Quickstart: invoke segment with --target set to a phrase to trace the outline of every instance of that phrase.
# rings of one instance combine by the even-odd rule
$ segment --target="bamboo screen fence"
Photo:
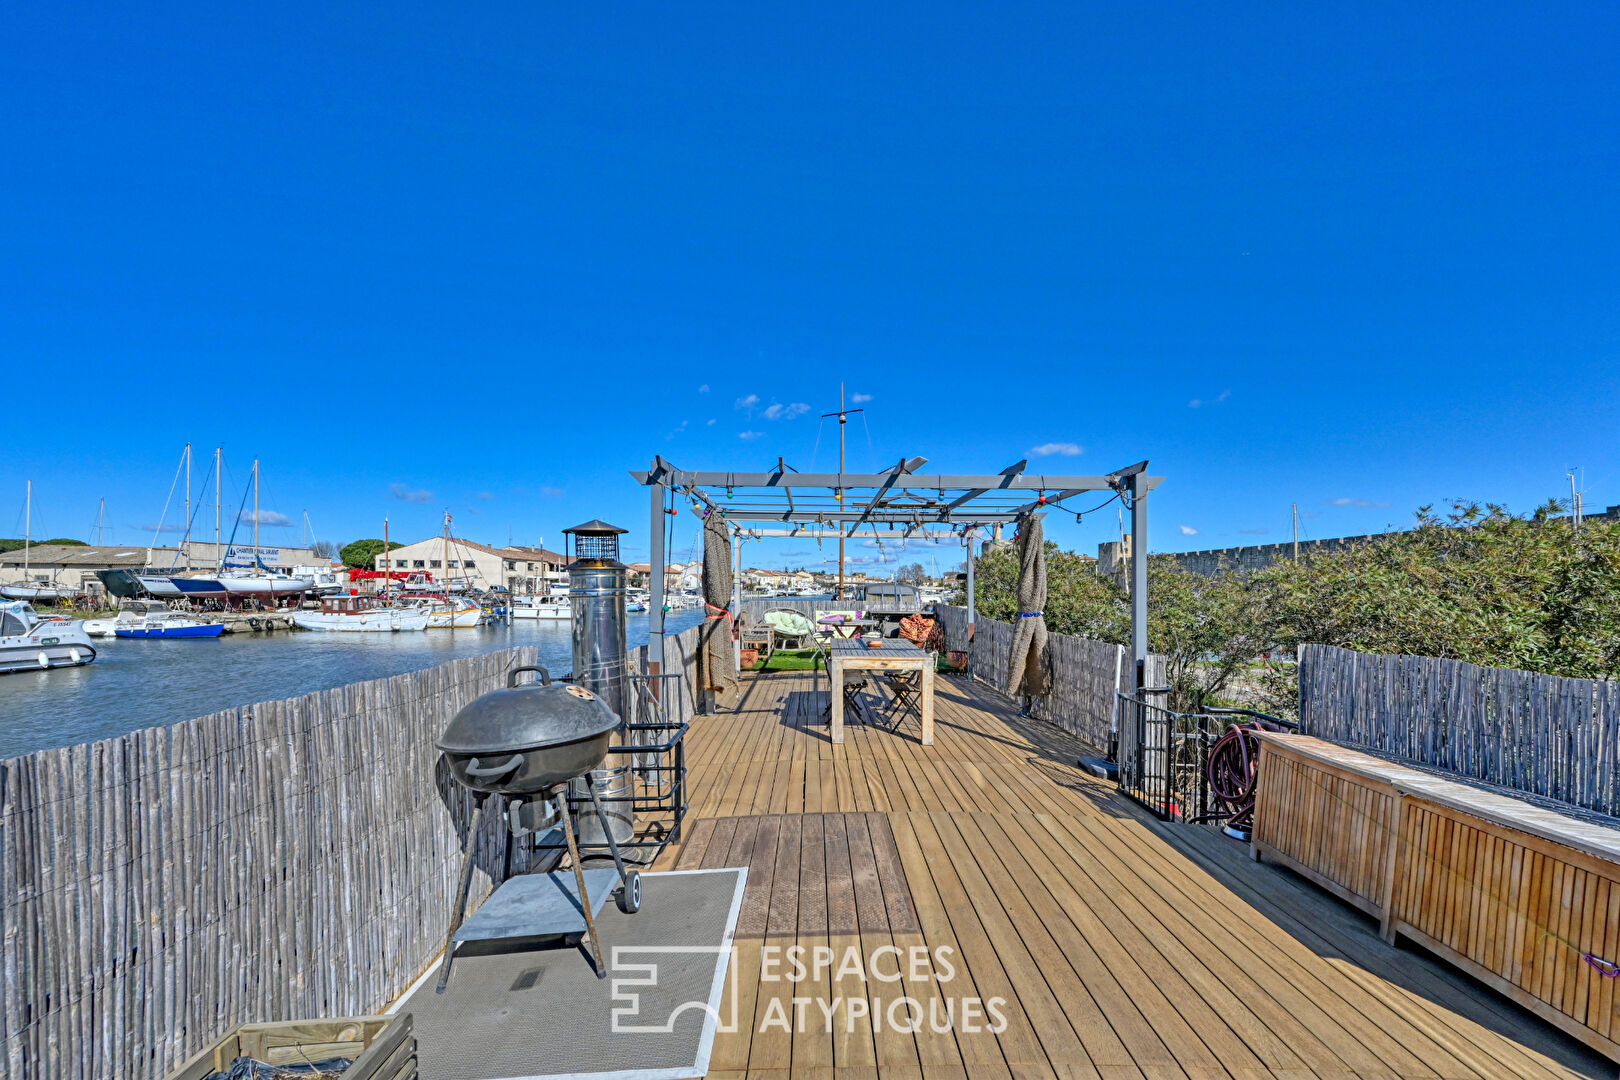
[[[1049,639],[1052,693],[1031,701],[1031,714],[1064,728],[1100,750],[1107,749],[1116,720],[1116,693],[1134,690],[1134,671],[1126,647],[1053,632]],[[968,649],[967,613],[964,607],[939,605],[935,613],[945,631],[947,650],[970,652],[971,674],[1006,694],[1013,626],[978,614],[975,619],[972,649]],[[1150,686],[1162,685],[1165,680],[1165,661],[1161,655],[1149,654],[1147,679]]]
[[[1524,792],[1587,810],[1620,817],[1620,682],[1568,678],[1420,656],[1366,654],[1331,646],[1305,645],[1299,653],[1299,695],[1302,732],[1323,739]]]
[[[510,668],[536,662],[533,647],[521,647],[453,661],[424,670],[213,714],[175,725],[0,761],[0,1075],[22,1078],[158,1078],[237,1023],[366,1014],[396,998],[441,950],[471,803],[441,771],[435,741],[451,715],[476,696],[504,685]],[[684,675],[671,711],[691,716],[696,629],[665,639],[663,670]],[[503,815],[490,814],[473,895],[486,896],[506,857]],[[529,851],[513,845],[512,870],[528,868]],[[632,670],[645,671],[646,647],[631,655]]]

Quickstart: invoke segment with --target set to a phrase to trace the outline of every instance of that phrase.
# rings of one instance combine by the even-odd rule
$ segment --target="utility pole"
[[[1297,502],[1292,507],[1293,537],[1293,560],[1297,563],[1299,552],[1298,521],[1298,513]]]
[[[847,422],[847,417],[854,413],[864,412],[864,409],[849,410],[845,408],[845,386],[840,383],[840,409],[834,413],[822,414],[822,419],[834,416],[838,417],[840,454],[839,467],[839,487],[835,495],[840,509],[844,509],[844,490],[842,486],[842,480],[846,465],[845,435],[844,426]],[[838,554],[838,583],[835,599],[842,599],[844,592],[845,558],[845,532],[841,521],[840,528]]]

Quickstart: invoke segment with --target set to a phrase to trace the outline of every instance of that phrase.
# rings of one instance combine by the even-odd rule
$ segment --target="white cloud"
[[[713,426],[717,421],[713,417],[706,422],[706,426]]]
[[[1256,528],[1252,529],[1239,530],[1242,535],[1266,535],[1269,530],[1265,528]]]
[[[1199,531],[1198,529],[1185,525],[1180,525],[1179,530],[1182,535],[1189,536],[1198,535]]]
[[[710,393],[710,386],[706,383],[701,385],[698,389],[699,393]]]
[[[1391,505],[1386,501],[1374,501],[1361,498],[1341,497],[1330,500],[1330,505],[1337,506],[1345,506],[1371,508],[1381,508]]]
[[[476,498],[480,500],[486,501],[494,499],[495,497],[492,492],[484,491],[477,492]]]
[[[1073,443],[1066,443],[1052,442],[1031,448],[1029,453],[1034,456],[1051,456],[1055,455],[1068,456],[1076,456],[1083,453],[1083,447]]]
[[[763,414],[768,420],[792,419],[809,412],[810,406],[804,403],[794,403],[786,405],[774,403],[764,410]]]
[[[757,394],[750,394],[735,400],[735,408],[740,409],[751,409],[758,405],[760,400]]]
[[[666,436],[666,440],[671,439],[687,430],[690,421],[683,420],[677,427],[669,432]]]
[[[540,492],[543,497],[560,497],[564,495],[564,489],[558,487],[542,486]]]
[[[1190,400],[1188,404],[1189,408],[1197,409],[1207,403],[1213,403],[1218,404],[1226,402],[1231,394],[1231,389],[1225,389],[1218,394],[1211,402],[1207,402],[1203,399],[1197,398]]]
[[[851,399],[852,403],[857,404],[867,403],[873,400],[873,395],[869,394],[857,393],[852,395]]]
[[[414,503],[426,503],[432,501],[433,493],[429,491],[420,489],[413,489],[402,483],[392,483],[390,489],[393,495],[397,500]]]
[[[240,515],[239,520],[245,523],[252,524],[256,523],[261,526],[291,526],[292,520],[282,514],[272,511],[262,509],[258,511],[245,511]]]
[[[1231,396],[1231,389],[1226,389],[1219,394],[1216,399],[1217,402],[1224,402]]]
[[[1200,408],[1203,403],[1201,399],[1193,399],[1188,403],[1188,407],[1194,409]]]
[[[745,441],[752,441],[763,436],[764,432],[754,431],[744,431],[739,433],[739,438]]]

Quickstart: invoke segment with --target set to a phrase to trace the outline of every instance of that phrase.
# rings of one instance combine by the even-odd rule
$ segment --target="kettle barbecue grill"
[[[457,713],[437,743],[455,780],[477,793],[437,991],[442,993],[448,984],[456,938],[466,906],[484,800],[492,793],[523,801],[549,801],[556,810],[565,837],[598,977],[606,977],[606,968],[568,806],[570,782],[584,776],[594,812],[608,843],[620,881],[614,897],[620,910],[633,915],[642,904],[639,872],[627,869],[589,774],[605,760],[613,733],[622,727],[622,720],[589,688],[554,681],[543,666],[521,666],[510,671],[506,688],[482,695]],[[538,672],[541,682],[517,685],[523,672]]]

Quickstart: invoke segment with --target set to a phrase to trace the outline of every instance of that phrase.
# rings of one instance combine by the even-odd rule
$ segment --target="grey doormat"
[[[434,993],[434,979],[424,979],[397,1011],[413,1013],[420,1075],[426,1080],[512,1080],[516,1078],[588,1078],[592,1080],[687,1080],[705,1075],[717,1025],[735,1025],[735,988],[723,994],[747,871],[739,868],[642,874],[643,900],[639,913],[627,916],[613,904],[604,905],[598,924],[608,962],[607,978],[596,978],[584,943],[469,942],[458,949],[451,984],[443,996]]]

